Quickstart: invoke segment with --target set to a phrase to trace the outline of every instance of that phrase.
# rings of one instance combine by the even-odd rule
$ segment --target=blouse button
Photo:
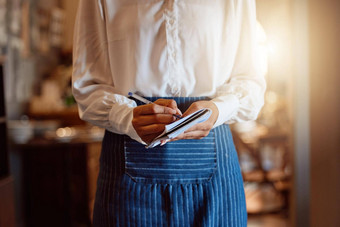
[[[171,90],[172,95],[174,96],[178,94],[179,92],[179,91],[178,87],[173,87]]]

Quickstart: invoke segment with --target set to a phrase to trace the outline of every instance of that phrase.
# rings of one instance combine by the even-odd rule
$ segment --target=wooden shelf
[[[80,119],[78,112],[77,106],[73,106],[71,107],[70,107],[60,111],[40,112],[34,111],[36,112],[28,112],[28,116],[32,119],[41,120],[47,120],[56,119],[61,120],[63,125],[82,125],[86,123],[84,121]]]

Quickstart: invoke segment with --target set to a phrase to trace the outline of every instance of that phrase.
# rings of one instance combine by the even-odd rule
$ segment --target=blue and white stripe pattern
[[[180,140],[169,143],[163,146],[159,146],[150,149],[146,149],[145,146],[129,138],[125,137],[124,145],[125,153],[125,171],[135,182],[148,183],[174,184],[201,183],[209,181],[216,170],[217,164],[216,158],[215,135],[213,129],[208,136],[201,140]],[[198,142],[201,146],[197,146]]]
[[[163,146],[161,151],[159,147],[145,151],[141,150],[140,155],[135,149],[137,145],[125,136],[112,133],[107,131],[104,136],[94,214],[94,226],[141,226],[145,227],[174,226],[205,226],[209,227],[236,226],[247,226],[247,218],[243,185],[237,155],[234,147],[231,133],[227,125],[223,125],[216,128],[204,140],[185,140]],[[181,110],[185,110],[193,102],[203,98],[174,98]],[[208,152],[204,152],[204,146]],[[161,152],[165,154],[157,154]]]

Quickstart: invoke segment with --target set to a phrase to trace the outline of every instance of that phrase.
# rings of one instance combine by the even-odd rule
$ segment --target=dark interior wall
[[[4,86],[3,68],[2,64],[2,60],[0,58],[0,178],[5,177],[9,174],[8,163],[7,138],[6,135],[6,124],[5,107]]]
[[[340,209],[340,0],[309,0],[310,50],[310,101],[311,155],[311,176],[310,219],[311,226],[329,226],[331,227],[340,226],[340,217],[339,213]]]

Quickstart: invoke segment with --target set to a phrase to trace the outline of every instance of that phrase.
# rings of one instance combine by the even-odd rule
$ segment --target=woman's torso
[[[137,91],[146,96],[211,96],[215,94],[217,88],[227,81],[230,76],[236,55],[238,45],[241,19],[241,7],[242,1],[226,0],[209,1],[205,0],[188,0],[184,1],[176,0],[159,1],[155,0],[102,0],[102,15],[106,21],[108,48],[112,78],[117,93],[126,94],[132,90]]]

